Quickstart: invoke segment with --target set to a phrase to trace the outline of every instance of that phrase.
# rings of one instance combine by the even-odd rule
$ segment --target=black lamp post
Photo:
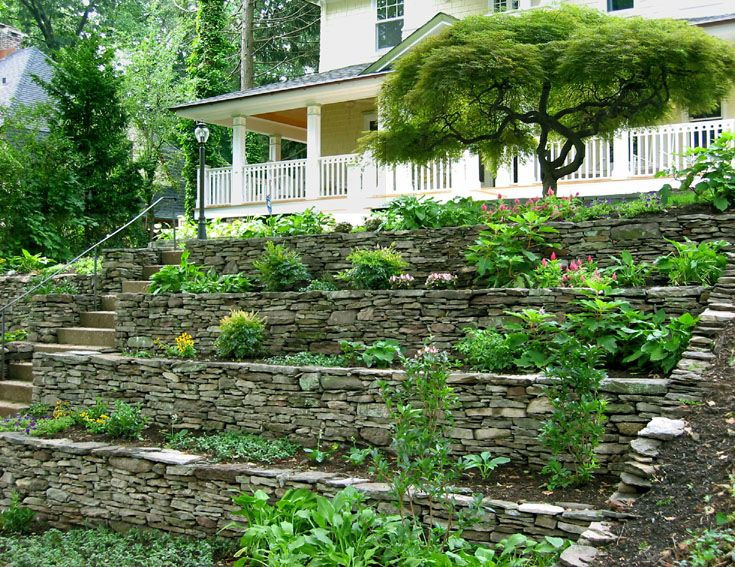
[[[199,146],[199,208],[198,239],[203,240],[207,238],[206,232],[205,211],[205,145],[209,138],[210,132],[206,124],[202,122],[198,122],[196,126],[194,134]]]

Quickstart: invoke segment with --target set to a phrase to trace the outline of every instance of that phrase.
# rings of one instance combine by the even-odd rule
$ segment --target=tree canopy
[[[456,157],[469,148],[495,167],[520,154],[533,154],[540,164],[543,186],[555,190],[558,179],[579,169],[585,157],[585,139],[594,136],[611,136],[617,129],[655,124],[678,107],[696,113],[710,111],[730,90],[735,78],[735,50],[728,44],[683,21],[612,17],[595,10],[565,5],[558,9],[531,10],[512,15],[502,14],[464,19],[437,36],[427,39],[397,62],[378,99],[384,130],[367,135],[362,145],[383,163],[415,162],[424,163],[439,158]],[[562,142],[559,156],[552,158],[549,145],[555,141]]]

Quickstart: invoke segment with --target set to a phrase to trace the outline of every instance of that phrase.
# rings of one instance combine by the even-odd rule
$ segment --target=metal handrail
[[[176,197],[161,197],[142,211],[132,219],[83,252],[25,292],[0,308],[0,380],[4,380],[6,375],[6,341],[5,337],[6,331],[6,314],[12,307],[31,295],[42,286],[59,275],[66,272],[73,265],[93,251],[94,251],[93,293],[96,305],[98,299],[98,271],[99,247],[126,229],[137,221],[163,201],[168,200],[178,201]],[[174,215],[172,219],[173,239],[173,245],[176,249],[176,219]]]

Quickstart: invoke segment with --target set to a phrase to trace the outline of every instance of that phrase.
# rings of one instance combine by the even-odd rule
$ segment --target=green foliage
[[[14,491],[11,495],[11,503],[9,507],[0,512],[0,532],[7,534],[18,534],[27,533],[32,529],[32,525],[35,515],[34,511],[26,507],[21,506],[20,496],[19,493]]]
[[[302,292],[319,291],[337,291],[338,289],[337,285],[329,280],[323,279],[321,280],[313,280],[306,286],[298,290]]]
[[[369,368],[373,367],[380,368],[388,368],[403,355],[398,341],[390,339],[383,339],[369,345],[361,342],[340,341],[340,348],[343,354],[343,358],[346,363],[351,365],[360,363]]]
[[[309,460],[317,464],[323,464],[330,461],[340,449],[340,445],[336,443],[329,443],[325,444],[322,442],[323,430],[322,428],[318,435],[315,447],[313,448],[304,448],[304,452],[308,460]]]
[[[265,250],[263,255],[253,262],[253,266],[258,272],[258,279],[267,291],[290,291],[297,290],[311,279],[306,265],[302,262],[301,257],[297,252],[279,244],[270,241],[265,244]]]
[[[408,266],[408,264],[392,243],[389,247],[377,247],[373,249],[353,249],[346,259],[352,264],[351,268],[337,275],[338,279],[348,282],[353,289],[370,289],[374,290],[389,289],[391,277],[400,275]]]
[[[19,330],[11,331],[6,332],[2,338],[2,342],[6,343],[11,342],[19,341],[23,341],[27,340],[28,334],[26,330],[20,329]]]
[[[94,529],[75,529],[67,531],[52,529],[37,535],[18,537],[0,537],[0,562],[15,567],[53,566],[58,567],[86,567],[94,565],[114,565],[118,567],[169,567],[173,565],[180,567],[212,567],[230,556],[229,544],[223,541],[211,540],[199,540],[173,536],[165,532],[133,529],[122,534],[102,528]]]
[[[689,557],[676,564],[681,567],[706,567],[731,564],[735,550],[735,529],[724,527],[706,529],[698,533],[691,531],[691,538],[685,541],[682,547],[686,547]]]
[[[38,418],[42,418],[50,414],[52,410],[51,406],[49,404],[38,402],[36,402],[31,404],[25,412],[25,415],[38,419]]]
[[[535,250],[553,250],[554,246],[546,237],[559,231],[545,223],[550,219],[533,211],[527,211],[522,214],[509,217],[510,223],[490,223],[487,230],[482,232],[475,244],[469,247],[466,256],[467,261],[477,268],[477,279],[493,287],[524,287],[528,280],[528,276],[535,268],[540,258]]]
[[[372,213],[370,220],[378,221],[378,226],[372,228],[376,230],[398,231],[459,226],[469,226],[484,223],[483,203],[471,199],[458,197],[443,203],[436,201],[433,197],[419,196],[403,196],[398,198],[391,200],[386,210]]]
[[[620,257],[611,257],[612,263],[605,271],[609,275],[614,278],[618,286],[625,287],[644,287],[647,283],[653,270],[653,266],[646,262],[637,262],[629,251],[622,251]]]
[[[515,367],[515,355],[507,337],[494,329],[465,329],[465,337],[453,346],[470,367],[475,370],[490,372],[501,372],[509,370]]]
[[[214,460],[220,462],[224,461],[243,460],[266,463],[270,463],[291,458],[298,452],[299,446],[284,438],[270,439],[261,436],[232,431],[228,431],[211,435],[194,436],[183,430],[167,437],[167,446],[179,450],[205,454],[209,456]]]
[[[723,132],[718,138],[705,147],[699,147],[691,148],[683,154],[691,164],[680,170],[675,169],[661,173],[665,175],[672,175],[681,181],[679,191],[688,191],[697,179],[693,189],[698,196],[712,203],[715,208],[721,212],[729,209],[735,206],[735,144],[735,132]],[[672,189],[670,185],[665,185],[663,192],[666,199],[671,193]]]
[[[360,467],[368,463],[370,459],[375,458],[378,450],[373,447],[360,448],[353,445],[345,457],[345,461],[349,464],[358,467]]]
[[[595,451],[604,438],[606,401],[600,397],[599,389],[606,373],[596,369],[602,353],[595,347],[585,346],[572,338],[566,342],[556,364],[545,373],[552,381],[547,390],[547,395],[553,408],[551,416],[543,425],[539,440],[551,451],[552,458],[542,471],[551,476],[548,483],[550,490],[588,482],[599,465]]]
[[[491,477],[491,473],[501,465],[509,463],[510,459],[506,457],[493,457],[489,451],[485,451],[479,454],[475,454],[465,455],[460,461],[462,468],[466,471],[477,470],[483,480],[487,480]]]
[[[628,341],[641,346],[624,359],[624,363],[635,363],[638,368],[659,368],[664,374],[668,374],[676,366],[687,346],[699,319],[687,313],[671,320],[668,324],[664,324],[664,315],[659,311],[650,321],[640,321],[637,327],[629,328]]]
[[[22,249],[20,256],[12,256],[5,258],[0,258],[0,273],[4,272],[25,274],[38,272],[43,270],[53,262],[48,258],[43,257],[40,253],[36,254],[31,254],[27,249]]]
[[[271,357],[264,360],[265,364],[292,366],[309,366],[332,367],[341,367],[347,365],[344,357],[340,355],[328,355],[319,353],[303,352],[298,353]]]
[[[179,265],[164,266],[150,278],[149,292],[155,295],[162,294],[185,293],[237,293],[246,292],[252,290],[252,284],[249,278],[242,274],[217,275],[213,270],[205,271],[200,267],[188,261],[189,252],[185,251],[182,255]]]
[[[215,343],[217,355],[223,358],[240,360],[254,357],[262,352],[265,333],[265,319],[254,312],[247,312],[238,310],[225,317],[220,322],[220,328],[221,332]]]
[[[171,358],[191,359],[196,358],[197,352],[194,339],[191,335],[183,331],[179,336],[177,336],[173,345],[166,343],[159,339],[154,339],[154,346],[158,349],[163,352],[166,357]]]
[[[695,243],[688,239],[683,244],[667,239],[667,242],[675,248],[674,252],[656,261],[656,268],[666,276],[672,285],[701,285],[710,286],[715,284],[726,267],[727,259],[725,254],[720,253],[723,248],[727,247],[729,243],[722,241]]]
[[[131,405],[119,400],[115,402],[114,409],[107,419],[102,418],[105,414],[101,414],[97,417],[90,420],[85,423],[88,429],[94,433],[98,433],[103,434],[113,439],[120,439],[137,440],[142,439],[142,432],[147,426],[150,421],[150,418],[143,416],[140,405]]]
[[[42,284],[40,283],[47,277],[43,275],[39,275],[31,278],[26,286],[27,291],[41,284],[38,288],[33,291],[34,295],[74,295],[80,293],[77,285],[72,281],[62,276],[51,279]]]
[[[539,161],[544,188],[556,189],[556,180],[577,170],[584,156],[584,140],[592,136],[606,136],[621,128],[654,124],[677,107],[690,109],[693,113],[709,111],[730,92],[735,76],[735,51],[731,45],[681,21],[615,17],[599,11],[566,4],[551,10],[531,10],[465,18],[416,47],[398,61],[380,92],[379,107],[385,128],[365,136],[361,145],[383,163],[413,162],[424,163],[437,159],[457,158],[468,148],[493,166],[509,162],[514,156],[532,154]],[[550,144],[561,141],[562,154],[551,156]]]
[[[61,417],[47,418],[43,418],[38,420],[35,425],[35,428],[30,431],[31,436],[44,437],[53,436],[66,431],[76,425],[76,419],[72,416],[59,416]]]

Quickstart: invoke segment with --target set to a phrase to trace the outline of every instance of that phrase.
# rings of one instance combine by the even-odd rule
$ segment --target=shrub
[[[679,243],[666,239],[675,248],[674,252],[665,257],[659,259],[656,263],[657,269],[666,275],[671,285],[689,285],[694,284],[710,286],[715,284],[727,265],[727,256],[719,252],[730,244],[722,241],[695,243],[688,239],[683,243]]]
[[[465,329],[465,337],[456,344],[454,349],[459,352],[470,367],[476,370],[490,372],[503,372],[513,368],[515,356],[507,337],[493,329]]]
[[[32,436],[41,437],[53,436],[68,430],[76,425],[76,419],[72,416],[63,416],[59,417],[38,419],[35,423],[33,427],[27,427],[25,432],[29,432]]]
[[[639,346],[628,356],[622,361],[627,364],[634,363],[637,368],[658,368],[666,375],[676,366],[687,347],[698,319],[687,312],[664,325],[665,315],[664,311],[658,311],[650,321],[645,321],[630,330],[629,340]]]
[[[232,431],[196,437],[184,430],[168,437],[167,442],[168,446],[177,450],[192,451],[209,455],[216,461],[229,461],[237,459],[245,459],[258,462],[268,463],[293,457],[299,451],[299,446],[284,438],[272,440],[260,436]]]
[[[262,352],[265,333],[265,320],[256,313],[238,310],[225,317],[220,322],[221,332],[215,343],[217,353],[220,357],[240,360],[254,357]]]
[[[8,508],[0,512],[0,530],[4,533],[13,533],[18,534],[27,533],[31,530],[33,521],[35,516],[35,512],[29,508],[21,506],[19,493],[14,491],[11,496],[11,503]]]
[[[377,341],[371,345],[367,345],[361,342],[340,341],[340,347],[343,354],[343,358],[346,363],[352,364],[361,363],[369,368],[373,367],[382,368],[388,368],[398,359],[402,356],[402,351],[398,342],[391,339],[386,339]]]
[[[253,263],[254,268],[258,271],[260,281],[267,291],[292,291],[300,288],[311,279],[307,268],[298,253],[283,246],[270,242],[266,242],[264,254]]]
[[[23,341],[27,340],[28,334],[26,330],[21,329],[13,331],[9,331],[5,333],[2,340],[6,343],[10,342]]]
[[[389,247],[378,247],[374,249],[355,249],[347,257],[347,261],[352,264],[352,268],[340,273],[337,277],[349,283],[353,289],[371,289],[375,290],[386,289],[390,288],[390,277],[399,276],[407,268],[408,264],[392,243]]]
[[[597,347],[585,346],[573,339],[568,339],[556,364],[545,373],[552,381],[546,394],[553,408],[551,416],[542,426],[540,440],[551,451],[552,457],[542,471],[551,476],[548,485],[552,489],[588,482],[598,466],[595,450],[602,441],[605,433],[605,416],[606,402],[600,397],[599,390],[606,373],[597,369],[601,353]]]

